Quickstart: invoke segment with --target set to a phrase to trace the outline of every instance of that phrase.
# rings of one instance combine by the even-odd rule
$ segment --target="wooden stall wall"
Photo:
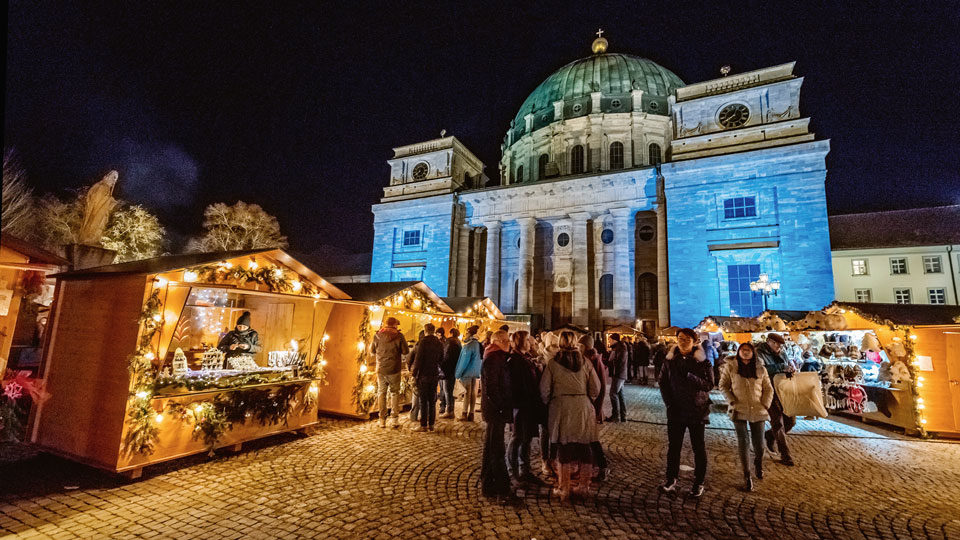
[[[366,305],[333,303],[325,327],[317,334],[330,336],[325,356],[327,363],[326,370],[328,385],[321,387],[318,396],[318,411],[349,416],[357,415],[352,399],[352,394],[358,372],[357,357],[358,330]]]
[[[0,268],[0,293],[10,297],[6,315],[0,315],[0,377],[5,371],[19,312],[22,294],[16,288],[21,275],[21,271],[13,268]],[[29,258],[17,252],[5,247],[0,247],[0,262],[23,264],[29,263]]]
[[[925,408],[922,413],[927,421],[926,427],[927,431],[945,433],[949,432],[960,433],[960,426],[957,422],[954,400],[957,386],[950,383],[951,378],[956,379],[958,374],[951,375],[950,357],[948,355],[948,337],[952,334],[946,334],[943,327],[914,327],[913,332],[917,337],[915,348],[917,355],[931,357],[933,371],[918,371],[923,380],[919,393],[924,400]],[[955,357],[953,361],[955,371],[958,361]],[[951,331],[960,331],[960,324]]]
[[[46,380],[46,389],[52,396],[41,405],[35,417],[36,426],[33,441],[53,452],[63,454],[85,462],[111,469],[116,468],[129,390],[128,357],[136,348],[139,326],[138,321],[147,289],[143,275],[102,277],[96,280],[67,280],[59,284],[56,312],[51,320],[51,333],[42,375]]]

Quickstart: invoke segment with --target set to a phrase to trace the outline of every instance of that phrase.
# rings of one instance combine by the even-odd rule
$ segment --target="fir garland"
[[[194,267],[186,270],[188,272],[195,272],[201,282],[218,284],[227,282],[242,286],[252,282],[265,285],[271,292],[299,294],[305,296],[315,297],[320,294],[318,289],[308,281],[303,280],[298,276],[291,276],[279,266],[258,266],[251,268],[240,265],[226,264],[221,263]],[[299,286],[294,284],[299,282]]]
[[[141,329],[137,351],[128,358],[128,369],[131,380],[131,390],[128,400],[128,428],[124,441],[124,451],[128,453],[148,454],[153,452],[159,435],[159,431],[154,421],[155,413],[151,405],[156,375],[152,362],[154,354],[151,350],[152,340],[162,324],[161,302],[159,297],[160,289],[154,289],[145,303],[139,319]]]

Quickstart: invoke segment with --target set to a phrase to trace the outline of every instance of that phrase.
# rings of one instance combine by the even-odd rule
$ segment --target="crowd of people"
[[[704,439],[710,411],[709,392],[718,386],[728,403],[736,432],[745,490],[753,490],[753,478],[761,479],[764,450],[778,453],[784,465],[793,465],[786,437],[795,420],[786,416],[771,383],[775,374],[797,371],[782,352],[783,338],[775,334],[756,347],[751,344],[717,343],[687,328],[678,330],[675,340],[648,342],[645,337],[608,334],[604,342],[595,342],[594,337],[565,330],[533,336],[522,330],[511,333],[506,325],[480,339],[478,326],[467,327],[465,335],[426,324],[412,347],[398,329],[399,321],[391,316],[375,336],[371,350],[377,359],[379,426],[399,428],[399,389],[402,367],[407,366],[415,382],[410,417],[415,432],[433,432],[438,418],[454,419],[456,401],[461,401],[459,421],[474,422],[477,393],[485,431],[481,478],[483,496],[515,500],[514,485],[553,485],[553,491],[561,500],[588,495],[592,485],[605,481],[610,467],[599,438],[599,425],[628,420],[623,390],[627,381],[658,387],[666,408],[668,445],[666,479],[659,489],[666,494],[677,491],[683,440],[688,433],[696,464],[690,495],[699,498],[704,492],[708,461]],[[541,466],[539,473],[532,467],[532,440],[539,439]],[[604,417],[604,402],[609,401],[611,414]],[[749,466],[749,448],[753,449],[753,472]],[[463,390],[459,397],[456,390],[458,381]]]

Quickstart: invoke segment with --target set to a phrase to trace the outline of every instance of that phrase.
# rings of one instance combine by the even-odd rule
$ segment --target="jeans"
[[[397,419],[399,415],[399,397],[400,373],[394,374],[378,374],[378,390],[377,388],[380,420],[384,422],[387,417],[387,398],[389,394],[391,415]]]
[[[456,380],[452,378],[448,378],[440,381],[441,391],[439,395],[440,403],[440,413],[447,413],[454,414],[455,399],[454,394]]]
[[[614,420],[626,421],[626,411],[625,402],[623,394],[623,387],[626,380],[620,379],[612,379],[610,386],[610,397],[612,414],[611,415]]]
[[[477,387],[477,378],[465,378],[460,380],[466,391],[462,413],[464,417],[474,414],[475,410]]]
[[[755,463],[761,463],[764,451],[763,444],[765,421],[751,422],[744,420],[734,420],[735,429],[738,442],[738,451],[744,477],[749,479],[750,475],[748,452],[748,427],[749,429],[749,440],[752,445],[755,454],[754,459]]]
[[[528,411],[519,410],[515,416],[515,421],[513,425],[513,433],[507,451],[508,458],[511,471],[521,476],[531,472],[530,448],[533,437],[536,436],[538,425],[531,417]]]
[[[417,381],[420,411],[420,426],[434,426],[436,417],[437,383],[437,379],[422,379]]]
[[[412,393],[410,415],[410,422],[418,422],[420,418],[421,409],[419,392],[418,389],[418,385],[415,384],[412,389]]]
[[[483,495],[488,497],[509,495],[511,491],[511,486],[505,460],[505,449],[504,436],[505,422],[497,420],[486,423],[485,439],[481,472],[481,482]]]
[[[777,448],[781,455],[782,459],[787,461],[791,460],[790,450],[787,444],[785,435],[793,428],[796,422],[796,418],[784,415],[782,405],[777,394],[775,392],[772,404],[768,410],[770,418],[770,429],[766,433],[767,440],[775,440]]]
[[[695,460],[695,484],[704,484],[707,468],[707,457],[704,438],[705,430],[705,424],[701,422],[691,423],[668,419],[667,427],[668,433],[668,449],[666,477],[668,482],[678,478],[682,446],[685,432],[689,430],[691,443]]]

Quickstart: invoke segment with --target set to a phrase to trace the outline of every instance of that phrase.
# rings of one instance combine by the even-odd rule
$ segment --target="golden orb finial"
[[[602,29],[598,29],[597,36],[599,37],[593,41],[592,46],[592,50],[594,54],[600,54],[606,52],[608,45],[608,41],[602,37],[603,31]]]

